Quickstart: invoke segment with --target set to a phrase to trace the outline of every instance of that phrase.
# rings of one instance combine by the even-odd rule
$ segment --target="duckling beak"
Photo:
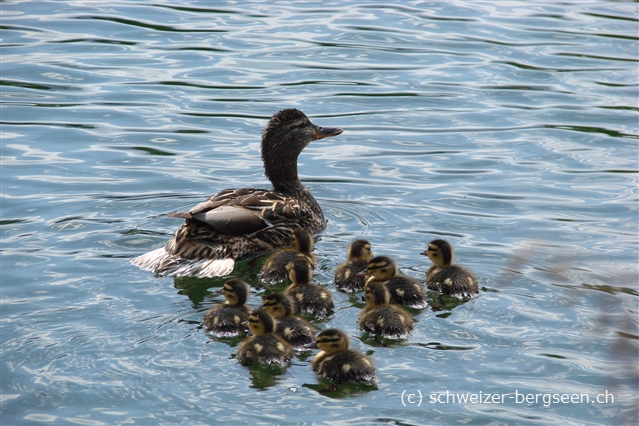
[[[366,301],[365,296],[362,296],[361,299],[362,301]]]
[[[422,252],[419,254],[426,256],[428,255],[428,250],[426,250]]]
[[[342,133],[343,129],[336,127],[327,127],[315,126],[315,136],[314,140],[322,139],[328,137],[336,136]]]
[[[221,289],[215,290],[215,293],[222,294],[223,292],[223,288],[219,288]]]
[[[305,345],[304,346],[305,349],[319,349],[319,348],[316,341],[309,343]]]
[[[365,277],[370,276],[370,274],[367,269],[362,271],[361,271],[356,274],[357,276],[361,276]]]

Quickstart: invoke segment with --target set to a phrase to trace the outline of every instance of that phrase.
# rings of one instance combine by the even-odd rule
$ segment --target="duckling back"
[[[340,383],[349,381],[354,382],[371,382],[375,377],[375,367],[370,359],[358,351],[352,349],[349,349],[332,354],[327,354],[323,352],[317,355],[311,363],[313,371],[321,377]]]
[[[426,285],[431,290],[436,291],[462,299],[472,298],[479,293],[479,288],[478,283],[474,275],[469,271],[458,265],[451,265],[440,267],[433,266],[426,272]]]
[[[361,291],[364,287],[366,279],[364,275],[357,275],[366,270],[368,262],[372,257],[371,246],[369,242],[365,240],[355,240],[350,244],[347,255],[348,260],[337,267],[334,274],[334,281],[338,289],[349,293]]]
[[[393,339],[398,339],[406,337],[414,329],[414,323],[412,317],[406,312],[397,306],[389,304],[389,295],[388,290],[385,285],[376,283],[368,285],[364,298],[368,305],[363,309],[358,318],[358,323],[360,330],[373,334],[378,337]]]
[[[275,284],[288,278],[288,271],[286,266],[298,258],[306,259],[313,268],[317,265],[315,257],[312,253],[314,246],[313,238],[309,232],[303,229],[298,229],[293,234],[293,240],[290,248],[281,249],[273,253],[263,264],[261,270],[261,281],[270,284]]]
[[[257,336],[251,337],[241,344],[237,352],[237,358],[240,364],[247,366],[253,364],[257,364],[270,365],[274,364],[283,366],[287,364],[294,355],[294,351],[291,345],[286,342],[278,336],[273,334]]]
[[[231,337],[246,333],[244,325],[249,315],[249,309],[245,306],[232,306],[225,304],[220,304],[210,309],[205,316],[203,322],[206,330],[219,337]]]
[[[275,321],[267,312],[262,309],[252,311],[249,317],[249,327],[255,335],[245,340],[240,346],[237,351],[237,358],[241,365],[262,364],[270,365],[274,364],[283,366],[287,364],[294,355],[294,351],[291,345],[278,336],[273,334],[275,327]]]
[[[473,298],[479,291],[478,283],[474,275],[469,271],[461,266],[452,264],[454,256],[454,251],[451,244],[444,240],[438,239],[430,242],[427,250],[421,253],[429,257],[433,264],[426,273],[425,279],[427,287],[431,290],[436,291],[462,299]]]
[[[328,329],[321,332],[317,338],[317,345],[322,351],[315,357],[311,363],[312,368],[319,376],[339,383],[348,381],[357,382],[371,382],[375,377],[375,368],[371,360],[363,354],[353,349],[348,349],[348,337],[343,331],[335,329]]]
[[[218,292],[223,294],[227,302],[215,306],[208,311],[204,318],[203,323],[206,330],[219,337],[230,337],[246,333],[244,323],[248,320],[249,314],[249,309],[245,304],[248,297],[248,288],[246,284],[240,280],[233,279],[226,282],[222,288]]]
[[[310,324],[301,318],[293,315],[295,308],[295,302],[287,295],[283,293],[272,293],[264,298],[263,308],[272,315],[276,320],[276,327],[275,332],[297,350],[301,349],[311,343],[315,341],[314,333]]]
[[[415,280],[407,276],[396,276],[385,282],[390,294],[390,304],[398,304],[416,309],[424,309],[427,305],[427,300],[426,295],[421,284]]]
[[[315,341],[315,336],[313,330],[309,324],[301,318],[290,316],[277,320],[276,333],[286,341],[293,346],[293,349],[300,350]]]
[[[378,256],[369,261],[367,267],[367,274],[369,277],[365,286],[366,287],[373,283],[384,283],[389,291],[390,295],[390,303],[397,304],[417,309],[421,309],[427,306],[426,296],[421,284],[407,276],[397,274],[398,270],[395,261],[391,258],[387,256]]]
[[[334,309],[334,303],[331,295],[329,291],[320,285],[311,284],[312,272],[311,268],[307,261],[298,259],[289,265],[289,277],[294,283],[286,289],[285,293],[291,297],[296,304],[296,312],[305,312],[309,314],[321,317],[325,316]]]

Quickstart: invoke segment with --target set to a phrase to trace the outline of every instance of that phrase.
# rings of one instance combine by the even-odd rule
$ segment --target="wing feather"
[[[187,213],[183,212],[171,213],[170,217],[193,219],[207,224],[222,233],[233,235],[243,235],[250,234],[280,223],[294,221],[303,218],[302,208],[297,200],[274,192],[262,189],[248,188],[249,189],[224,190],[212,196],[207,200],[197,205]]]

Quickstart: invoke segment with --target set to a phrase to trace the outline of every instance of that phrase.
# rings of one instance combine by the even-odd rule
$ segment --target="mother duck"
[[[208,277],[229,275],[233,270],[235,261],[273,250],[291,243],[293,232],[297,229],[305,229],[314,235],[326,229],[326,222],[320,206],[298,177],[297,157],[311,141],[341,134],[341,129],[316,126],[298,109],[285,109],[276,113],[270,120],[262,134],[261,151],[265,174],[272,184],[271,190],[251,188],[224,190],[212,196],[189,211],[172,213],[169,217],[182,218],[186,220],[165,246],[135,258],[131,262],[143,269],[152,271],[158,275]]]

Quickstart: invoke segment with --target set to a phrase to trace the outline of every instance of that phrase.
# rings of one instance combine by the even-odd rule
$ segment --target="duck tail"
[[[164,247],[162,247],[132,259],[130,263],[139,267],[144,270],[149,270],[160,276],[189,277],[207,278],[230,275],[234,268],[234,259],[230,258],[218,259],[185,259],[167,252]]]

